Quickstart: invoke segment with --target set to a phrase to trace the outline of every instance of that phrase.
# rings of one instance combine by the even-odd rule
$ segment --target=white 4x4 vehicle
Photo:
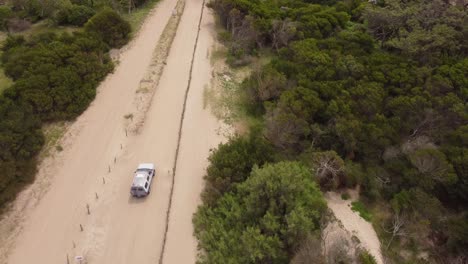
[[[135,172],[133,181],[130,192],[132,196],[139,197],[147,196],[150,192],[151,185],[153,178],[155,175],[155,168],[154,164],[150,163],[143,163],[141,164],[140,164]]]

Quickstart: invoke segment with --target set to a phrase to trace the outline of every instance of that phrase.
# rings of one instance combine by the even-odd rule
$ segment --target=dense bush
[[[114,11],[110,9],[104,9],[91,18],[85,25],[85,30],[90,33],[96,35],[94,36],[99,37],[112,48],[118,48],[126,44],[130,38],[131,28],[130,24],[122,18],[119,14]]]
[[[40,20],[52,17],[55,11],[58,10],[63,3],[63,1],[49,0],[17,0],[13,1],[10,1],[12,8],[15,13],[17,17],[23,18],[27,18],[30,22],[36,22]]]
[[[214,0],[209,4],[219,14],[221,23],[227,28],[230,37],[224,36],[223,39],[233,39],[228,45],[230,52],[229,61],[234,65],[241,65],[246,61],[244,57],[254,54],[258,48],[270,47],[277,50],[288,45],[291,41],[310,37],[319,38],[332,35],[336,28],[344,27],[349,15],[343,11],[339,11],[333,7],[310,4],[306,1],[247,1],[225,0]]]
[[[205,190],[202,194],[203,201],[207,204],[214,204],[221,195],[232,190],[236,184],[241,183],[247,179],[254,165],[262,166],[266,162],[272,161],[273,150],[270,144],[253,132],[249,137],[238,137],[231,139],[228,143],[220,144],[216,150],[212,152],[209,158],[210,164],[207,169]]]
[[[64,25],[83,26],[91,17],[95,15],[95,11],[91,7],[80,5],[72,5],[69,7],[65,7],[58,11],[55,17],[56,22],[60,25]]]
[[[274,164],[266,164],[262,168],[254,167],[249,177],[237,186],[236,190],[224,194],[213,207],[205,205],[200,207],[194,217],[195,234],[199,240],[202,251],[199,261],[203,263],[287,263],[301,243],[313,232],[319,229],[319,220],[326,207],[325,202],[320,191],[312,180],[310,170],[296,162],[282,162]]]
[[[465,10],[446,1],[438,0],[412,1],[404,2],[393,0],[385,1],[385,6],[370,6],[365,10],[369,28],[376,39],[380,40],[383,46],[396,50],[421,62],[439,62],[444,55],[454,56],[466,54],[468,46],[464,40],[468,37],[468,33],[465,29],[468,17]]]
[[[17,192],[24,184],[28,183],[32,180],[35,170],[35,156],[40,149],[43,143],[43,139],[40,120],[35,117],[30,106],[21,101],[14,101],[4,96],[0,96],[0,168],[0,208],[5,202],[14,198]]]
[[[46,19],[53,19],[62,24],[68,24],[78,26],[83,25],[90,16],[90,14],[106,8],[110,8],[118,12],[128,12],[143,5],[143,4],[153,0],[131,0],[133,1],[121,0],[117,1],[111,0],[68,0],[64,1],[50,0],[7,0],[9,3],[13,12],[13,16],[19,18],[27,20],[34,23]],[[0,10],[0,22],[2,18],[2,13]],[[70,15],[69,20],[67,17]]]
[[[83,111],[94,98],[96,86],[112,68],[112,64],[105,52],[105,45],[101,42],[82,33],[72,35],[57,36],[52,34],[40,35],[29,42],[14,46],[10,46],[4,50],[3,59],[6,74],[16,81],[13,86],[5,91],[5,96],[15,101],[20,101],[28,103],[35,115],[43,121],[63,120],[75,117]]]
[[[336,190],[337,188],[348,187],[352,187],[354,183],[351,176],[347,177],[345,163],[342,159],[336,152],[332,151],[316,152],[306,151],[299,156],[299,158],[303,163],[308,165],[314,173],[314,177],[319,185],[325,190]]]
[[[8,21],[12,16],[13,14],[11,9],[7,6],[0,6],[0,30],[7,30],[7,25]]]
[[[93,15],[94,17],[95,11],[89,7],[77,5],[72,5],[69,16],[68,17],[68,21],[71,25],[80,26],[84,25]]]
[[[247,105],[247,111],[264,122],[264,136],[274,145],[276,152],[291,159],[300,159],[315,169],[315,176],[325,189],[360,184],[362,198],[367,202],[400,204],[401,210],[394,211],[385,221],[391,224],[394,219],[404,219],[406,239],[397,240],[406,246],[425,249],[431,253],[431,260],[468,258],[461,248],[466,242],[467,227],[460,222],[466,218],[468,181],[468,145],[467,134],[468,64],[467,53],[468,15],[462,6],[444,1],[402,1],[394,0],[371,2],[357,0],[349,1],[267,1],[213,0],[209,5],[215,10],[226,30],[222,37],[230,51],[228,62],[236,64],[244,63],[267,48],[274,54],[268,64],[256,69],[241,85],[250,99]]]

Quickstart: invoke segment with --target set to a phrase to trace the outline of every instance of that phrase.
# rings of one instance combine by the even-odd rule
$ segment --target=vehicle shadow
[[[145,202],[148,196],[140,197],[135,197],[131,195],[129,195],[128,202],[130,204],[139,204]]]

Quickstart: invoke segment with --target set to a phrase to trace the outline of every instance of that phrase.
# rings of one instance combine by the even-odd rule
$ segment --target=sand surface
[[[36,182],[21,193],[11,210],[1,221],[0,263],[17,264],[42,263],[46,264],[67,263],[67,256],[72,264],[76,255],[83,255],[88,263],[104,264],[157,263],[160,259],[164,263],[194,263],[196,256],[196,241],[193,236],[192,215],[200,201],[199,197],[203,184],[203,177],[210,148],[214,148],[224,139],[216,133],[221,124],[203,106],[203,89],[210,82],[211,68],[208,55],[214,39],[214,25],[212,13],[205,8],[202,15],[202,0],[186,0],[185,8],[163,71],[143,124],[138,134],[125,133],[126,125],[125,116],[134,109],[134,97],[141,81],[151,62],[152,54],[177,2],[176,0],[161,0],[147,19],[136,39],[120,54],[120,62],[115,71],[100,85],[96,99],[68,130],[62,142],[64,150],[52,158],[46,159],[41,165]],[[143,199],[130,198],[129,191],[133,172],[139,162],[153,162],[157,165],[156,176],[150,195]],[[178,148],[177,170],[172,173]],[[195,53],[194,48],[198,31],[199,37]],[[185,108],[183,123],[180,118]],[[191,75],[187,98],[186,93]]]
[[[376,259],[378,264],[384,264],[380,248],[380,242],[374,229],[371,223],[366,221],[355,212],[351,210],[351,204],[352,200],[343,200],[339,193],[327,192],[325,196],[328,206],[333,212],[337,219],[341,221],[343,225],[344,229],[350,232],[358,238],[362,246],[368,250]]]

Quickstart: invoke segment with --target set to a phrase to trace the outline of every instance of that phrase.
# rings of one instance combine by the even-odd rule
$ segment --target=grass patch
[[[216,91],[208,88],[204,90],[204,102],[208,102],[211,106],[214,113],[218,118],[222,120],[228,124],[232,124],[239,119],[240,112],[239,105],[240,98],[239,95],[239,83],[234,80],[232,76],[228,73],[218,73],[216,77],[218,80],[220,90]]]
[[[6,32],[2,31],[0,31],[0,43],[4,41],[7,37],[8,36]]]
[[[245,88],[242,85],[243,80],[250,76],[256,65],[264,65],[270,62],[273,57],[270,51],[262,51],[260,56],[248,56],[248,63],[233,67],[229,62],[230,53],[229,52],[230,39],[225,39],[229,34],[221,25],[219,17],[215,15],[215,31],[218,35],[218,44],[213,47],[207,54],[214,69],[212,73],[212,80],[211,84],[204,87],[203,96],[203,103],[204,107],[209,106],[214,116],[221,120],[226,124],[234,128],[235,133],[240,134],[245,134],[253,128],[260,128],[264,126],[262,117],[252,114],[249,107],[251,99]]]
[[[262,118],[249,112],[250,96],[242,85],[242,81],[250,75],[253,69],[252,64],[238,67],[230,67],[226,62],[226,58],[228,51],[224,45],[219,45],[211,50],[209,57],[211,64],[215,70],[212,73],[212,84],[204,86],[203,97],[203,101],[204,107],[209,106],[214,116],[221,120],[226,124],[234,128],[237,134],[246,134],[251,128],[262,127],[263,123]]]
[[[130,24],[132,29],[133,34],[135,34],[139,30],[143,23],[146,17],[157,3],[160,1],[158,0],[150,0],[144,4],[140,7],[129,14],[122,14],[122,15],[126,21],[127,20]]]
[[[2,94],[5,89],[9,87],[13,84],[13,82],[10,78],[5,75],[3,68],[0,68],[0,94]]]
[[[205,109],[208,105],[209,102],[213,102],[215,100],[216,96],[213,89],[211,89],[209,85],[205,84],[204,86],[203,93],[203,109]]]
[[[215,78],[216,80],[212,86],[205,86],[203,94],[203,99],[204,107],[209,106],[212,112],[218,119],[223,121],[227,125],[234,127],[237,133],[242,134],[247,133],[252,128],[262,126],[262,121],[259,117],[251,115],[248,111],[246,105],[249,99],[239,80],[244,79],[239,75],[243,75],[237,68],[231,72],[221,72],[215,73]]]
[[[224,60],[226,57],[228,53],[228,51],[225,47],[221,47],[216,49],[210,54],[210,61],[211,65],[214,65],[215,62],[219,60]]]
[[[356,201],[351,203],[352,207],[351,208],[353,211],[358,212],[360,216],[364,219],[369,222],[371,222],[372,218],[372,214],[368,211],[363,203],[359,201]]]
[[[43,147],[40,153],[39,154],[39,160],[41,160],[47,157],[51,154],[51,150],[56,149],[54,150],[59,151],[59,152],[63,150],[62,146],[58,144],[60,139],[61,139],[65,132],[67,128],[69,123],[67,122],[62,121],[60,122],[52,123],[44,125],[42,129],[42,130],[44,134],[45,142]]]

